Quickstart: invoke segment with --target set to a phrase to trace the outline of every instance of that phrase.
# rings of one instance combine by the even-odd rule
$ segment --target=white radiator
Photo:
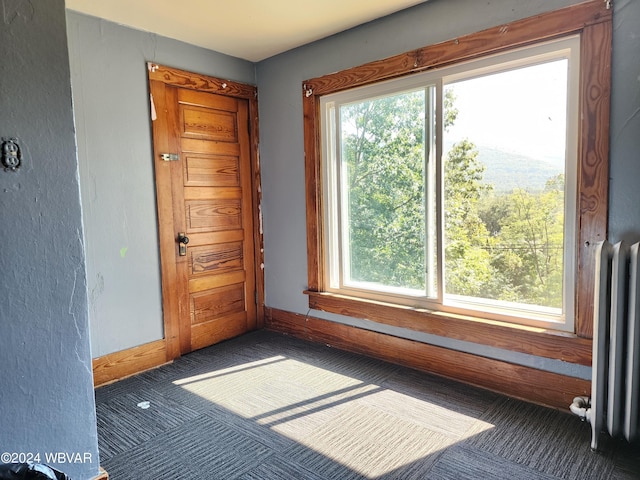
[[[570,407],[572,411],[590,423],[592,428],[591,448],[597,450],[600,433],[606,431],[613,437],[624,437],[629,441],[638,440],[640,432],[639,418],[640,402],[640,319],[639,242],[630,246],[623,242],[612,244],[605,241],[597,245],[595,272],[594,325],[591,398],[578,397]]]

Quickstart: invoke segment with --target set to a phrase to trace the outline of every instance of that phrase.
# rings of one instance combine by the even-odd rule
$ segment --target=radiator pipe
[[[586,422],[591,423],[591,414],[590,401],[589,397],[579,396],[581,397],[575,397],[572,404],[570,405],[570,409],[572,413],[578,416],[581,420]]]

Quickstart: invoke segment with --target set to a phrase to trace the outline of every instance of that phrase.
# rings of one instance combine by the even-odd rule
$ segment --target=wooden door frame
[[[252,175],[252,203],[255,274],[256,302],[256,322],[248,318],[250,329],[262,328],[264,324],[264,255],[261,214],[261,183],[258,146],[259,144],[257,87],[250,85],[160,65],[148,61],[148,78],[150,91],[152,82],[159,82],[165,86],[184,88],[247,100],[248,104],[251,175]],[[166,360],[170,361],[180,356],[180,308],[175,295],[171,295],[176,286],[170,284],[169,279],[176,278],[175,263],[175,229],[173,224],[162,225],[158,222],[160,245],[164,334],[166,350]],[[171,185],[176,176],[171,173],[183,167],[175,162],[165,162],[159,157],[163,153],[173,152],[177,146],[158,144],[156,133],[168,128],[165,115],[155,117],[155,112],[165,108],[165,98],[152,99],[152,119],[156,192],[158,184]],[[171,196],[156,194],[158,214],[162,212],[173,216]]]

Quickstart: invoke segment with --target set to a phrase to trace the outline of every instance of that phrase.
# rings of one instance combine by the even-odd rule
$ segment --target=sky
[[[466,137],[480,147],[484,145],[536,158],[560,167],[564,166],[566,125],[567,60],[558,60],[547,63],[489,75],[445,85],[445,88],[453,88],[456,96],[454,104],[459,113],[454,125],[445,133],[444,144],[456,142]]]

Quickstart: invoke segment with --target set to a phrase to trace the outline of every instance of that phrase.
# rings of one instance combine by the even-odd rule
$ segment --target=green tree
[[[399,287],[424,288],[425,283],[424,170],[424,90],[344,106],[341,110],[342,140],[342,160],[347,166],[350,259],[351,279]]]
[[[375,283],[393,287],[425,289],[427,269],[425,211],[426,198],[425,145],[425,91],[419,90],[342,106],[340,110],[342,178],[343,203],[340,208],[347,212],[348,220],[344,225],[348,243],[349,276],[352,281]],[[519,188],[510,193],[497,193],[483,179],[485,167],[478,159],[478,149],[472,141],[466,139],[453,145],[444,158],[444,232],[445,288],[447,293],[490,299],[558,307],[562,306],[562,270],[564,177],[560,175],[549,180],[543,192],[528,192]],[[444,129],[450,128],[458,117],[454,93],[448,88],[444,100]]]
[[[443,127],[446,132],[455,122],[458,116],[459,112],[458,108],[455,105],[456,96],[453,90],[449,88],[444,90],[444,116]]]
[[[507,197],[507,202],[510,207],[508,214],[504,216],[500,235],[497,243],[518,256],[520,261],[511,268],[502,265],[503,272],[507,274],[511,284],[517,287],[519,294],[518,302],[562,308],[563,249],[564,231],[564,177],[560,175],[549,180],[544,191],[539,193],[530,193],[517,188]]]
[[[510,193],[489,196],[481,201],[480,217],[488,230],[489,237],[488,244],[494,270],[499,273],[503,286],[494,299],[536,305],[542,305],[560,308],[562,304],[564,206],[564,175],[559,175],[548,180],[544,192],[529,192],[522,189],[515,189]]]
[[[444,219],[445,241],[445,290],[450,294],[483,297],[494,294],[501,284],[501,275],[493,268],[489,242],[490,237],[486,226],[479,214],[480,201],[491,191],[491,186],[482,183],[485,166],[478,161],[478,151],[473,143],[466,139],[453,145],[446,156],[444,166]]]

